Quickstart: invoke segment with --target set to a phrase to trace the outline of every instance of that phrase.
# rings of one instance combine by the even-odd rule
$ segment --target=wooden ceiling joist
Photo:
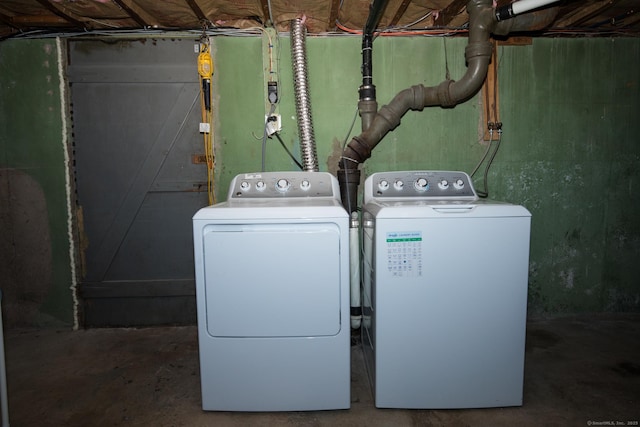
[[[450,4],[438,13],[438,17],[434,21],[434,25],[437,27],[445,27],[459,14],[463,7],[465,7],[467,3],[467,0],[452,0]]]
[[[21,27],[17,25],[13,22],[13,18],[1,12],[0,13],[0,23],[19,30]]]
[[[340,7],[341,0],[332,0],[331,2],[331,6],[328,25],[327,26],[328,31],[332,31],[336,29],[336,22],[338,18]]]
[[[265,24],[269,22],[273,25],[273,20],[270,12],[268,0],[260,0],[261,5],[263,14],[263,24]]]
[[[160,26],[158,21],[151,15],[143,9],[130,0],[111,0],[114,2],[122,9],[140,26],[144,28],[156,28]]]
[[[81,21],[67,13],[54,3],[47,0],[37,0],[40,4],[54,14],[63,19],[71,26],[78,28],[84,28],[85,24]]]
[[[637,26],[637,25],[640,21],[640,14],[638,10],[634,10],[633,13],[628,15],[622,22],[622,28],[626,29],[629,28]]]
[[[411,0],[403,0],[401,4],[397,10],[395,15],[389,24],[390,28],[396,26],[406,11],[408,7],[411,2]]]
[[[596,3],[576,9],[574,13],[565,15],[565,17],[557,21],[554,25],[554,27],[566,27],[570,28],[579,26],[584,23],[592,19],[611,7],[615,0],[609,0],[604,4],[601,2]]]
[[[197,0],[186,0],[187,3],[191,9],[197,17],[199,21],[208,21],[207,17],[204,13],[201,8],[196,1]]]

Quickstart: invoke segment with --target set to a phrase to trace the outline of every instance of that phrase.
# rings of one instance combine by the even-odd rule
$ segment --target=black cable
[[[274,133],[278,140],[289,156],[301,170],[303,170],[303,166],[301,164],[294,156],[286,146],[282,139],[281,138],[278,132]]]
[[[343,154],[352,131],[358,116],[358,109],[356,109],[352,122],[343,143],[342,150]],[[348,177],[346,165],[346,160],[343,155],[341,158],[345,177],[345,183],[348,187]],[[347,199],[347,206],[351,207],[350,195],[348,190],[346,191]]]
[[[266,144],[268,136],[268,118],[272,116],[276,108],[276,105],[272,103],[268,114],[265,123],[263,131],[262,146],[261,169],[262,172],[265,172],[266,154]]]

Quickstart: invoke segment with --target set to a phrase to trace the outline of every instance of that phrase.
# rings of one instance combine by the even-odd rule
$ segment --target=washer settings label
[[[386,236],[387,254],[387,268],[392,277],[422,277],[422,232],[416,231],[414,232],[387,232]]]

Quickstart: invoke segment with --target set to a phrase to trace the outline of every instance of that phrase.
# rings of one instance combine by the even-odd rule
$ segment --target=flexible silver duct
[[[290,36],[295,98],[295,102],[297,117],[298,130],[300,142],[302,164],[305,171],[319,171],[311,111],[311,107],[307,75],[306,38],[306,27],[302,19],[293,19],[291,23]]]

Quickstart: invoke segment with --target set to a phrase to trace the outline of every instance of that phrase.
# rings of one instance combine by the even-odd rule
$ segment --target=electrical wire
[[[281,138],[278,132],[275,132],[274,134],[284,149],[292,160],[298,166],[300,170],[304,170],[302,164],[298,161],[285,144],[283,140]]]
[[[382,30],[375,33],[376,36],[414,36],[418,35],[431,36],[443,36],[454,35],[464,33],[468,33],[468,28],[459,27],[457,28],[429,29],[417,30],[395,31],[397,30],[386,31]],[[362,35],[363,31],[349,28],[345,26],[336,19],[336,27],[348,33],[358,35]]]
[[[264,125],[263,132],[261,151],[261,171],[265,173],[266,167],[266,149],[268,136],[268,119],[274,112],[276,108],[276,104],[271,104],[271,106]]]
[[[350,136],[358,116],[359,110],[360,109],[356,108],[354,116],[350,126],[343,142],[342,149],[342,153],[344,154],[345,149]],[[348,175],[346,171],[347,170],[346,165],[346,160],[353,161],[352,159],[349,159],[344,156],[341,156],[342,166],[345,176],[345,183],[348,187]],[[350,192],[346,191],[347,201],[347,206],[351,207]]]

